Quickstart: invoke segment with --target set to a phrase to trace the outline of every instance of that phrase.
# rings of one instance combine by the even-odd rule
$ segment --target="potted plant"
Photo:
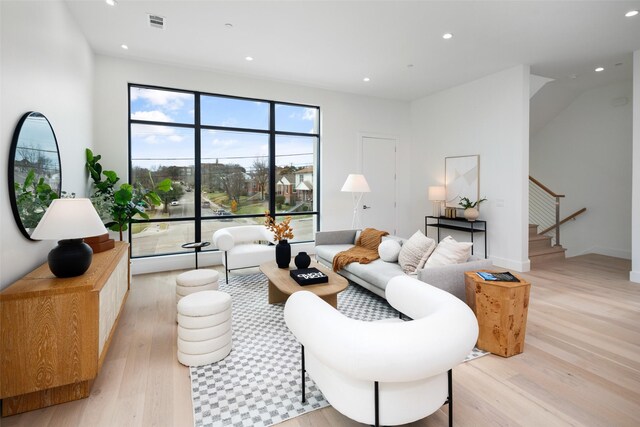
[[[291,226],[290,227],[291,216],[286,216],[282,222],[278,224],[273,216],[271,216],[269,211],[265,211],[265,225],[268,230],[274,233],[274,242],[277,242],[275,250],[276,254],[276,262],[279,268],[286,268],[289,266],[291,259],[291,248],[288,239],[292,239],[294,237]]]
[[[464,210],[464,216],[469,222],[474,221],[478,218],[479,214],[478,209],[475,208],[480,205],[480,203],[487,200],[485,197],[474,202],[472,202],[466,197],[462,197],[459,202],[459,204]]]
[[[117,189],[116,184],[120,179],[114,171],[103,170],[99,162],[102,156],[93,154],[90,149],[86,149],[86,167],[93,181],[94,190],[91,199],[103,219],[108,221],[104,224],[109,230],[119,232],[119,239],[123,241],[123,231],[127,230],[130,223],[137,216],[146,219],[150,219],[145,210],[151,206],[157,206],[163,203],[157,192],[166,192],[172,189],[171,181],[168,177],[153,187],[152,191],[145,189],[140,185],[134,188],[132,184],[124,183]]]

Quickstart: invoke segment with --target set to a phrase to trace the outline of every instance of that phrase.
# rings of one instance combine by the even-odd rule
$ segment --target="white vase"
[[[478,210],[475,208],[468,208],[464,210],[464,216],[467,220],[471,222],[476,220],[478,218],[479,214]]]

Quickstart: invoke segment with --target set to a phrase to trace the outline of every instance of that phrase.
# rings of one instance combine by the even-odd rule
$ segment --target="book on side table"
[[[324,283],[328,283],[328,276],[326,275],[316,268],[308,268],[304,269],[296,269],[290,271],[290,276],[301,286]]]
[[[486,281],[491,281],[512,282],[519,282],[519,279],[509,272],[488,272],[480,271],[475,273]]]

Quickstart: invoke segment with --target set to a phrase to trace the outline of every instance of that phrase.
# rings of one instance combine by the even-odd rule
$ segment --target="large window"
[[[212,233],[221,228],[264,222],[264,211],[269,210],[279,218],[290,215],[295,236],[293,242],[312,241],[318,227],[319,107],[217,95],[131,84],[129,88],[130,106],[129,126],[130,144],[130,180],[135,187],[150,188],[166,177],[171,179],[173,188],[169,193],[160,193],[164,203],[148,211],[149,221],[136,221],[131,227],[132,256],[137,257],[160,255],[189,251],[180,245],[194,241],[211,241]]]

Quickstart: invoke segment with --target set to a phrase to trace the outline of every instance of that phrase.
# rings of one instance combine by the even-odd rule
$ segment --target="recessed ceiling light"
[[[363,80],[365,82],[370,82],[370,78],[368,77],[364,77]]]
[[[106,4],[110,5],[111,6],[116,6],[117,2],[116,0],[105,0]]]
[[[453,35],[452,33],[447,33],[443,34],[442,38],[446,40],[450,39],[454,36]]]
[[[409,64],[408,63],[407,68],[413,68],[414,66],[414,64]]]
[[[601,72],[604,71],[604,67],[598,67],[593,71],[597,72]]]
[[[247,61],[253,61],[254,59],[254,58],[250,56],[246,56],[245,59]]]
[[[233,26],[234,25],[230,23],[227,23],[224,25],[228,28],[232,28]]]
[[[625,13],[626,18],[627,17],[631,17],[635,16],[639,14],[639,11],[637,10],[632,10]]]
[[[129,49],[128,45],[124,44],[122,44],[121,47],[122,49],[127,50]]]

